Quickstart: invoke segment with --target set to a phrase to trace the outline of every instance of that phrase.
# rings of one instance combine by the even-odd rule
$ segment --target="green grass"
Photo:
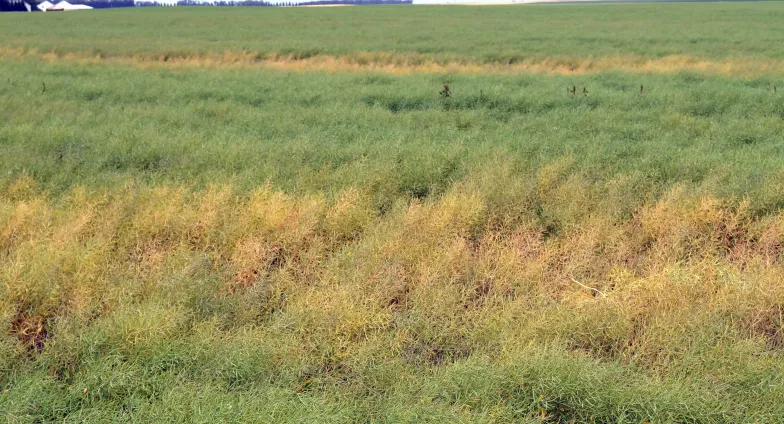
[[[423,75],[412,76],[303,74],[271,71],[165,70],[140,72],[130,67],[53,65],[33,61],[3,63],[2,109],[7,124],[0,131],[5,154],[0,160],[4,172],[0,178],[6,184],[25,173],[57,193],[78,185],[115,187],[130,181],[203,186],[230,182],[245,191],[267,181],[289,192],[338,192],[350,186],[366,190],[386,202],[412,194],[419,197],[442,194],[454,181],[500,164],[515,170],[517,179],[534,180],[537,168],[558,161],[566,161],[569,174],[580,175],[599,192],[607,182],[628,184],[628,199],[617,199],[627,208],[682,183],[697,193],[750,198],[756,208],[771,211],[784,204],[784,194],[775,182],[784,166],[782,138],[784,107],[781,94],[773,93],[767,86],[784,82],[767,78],[744,80],[686,74],[676,76],[612,74],[579,77],[513,76],[486,77]],[[437,95],[444,81],[451,84],[453,96],[446,100]],[[567,94],[567,86],[588,88],[588,96]],[[639,86],[647,87],[641,96]]]
[[[81,52],[105,56],[188,56],[229,50],[266,54],[274,53],[304,58],[318,54],[351,56],[363,52],[385,52],[409,55],[418,54],[437,60],[463,60],[483,62],[506,62],[531,58],[637,55],[654,58],[670,55],[686,55],[712,59],[742,57],[784,60],[784,38],[779,25],[784,18],[784,4],[777,2],[762,3],[569,5],[565,7],[551,5],[443,8],[439,6],[395,6],[364,8],[210,8],[129,10],[109,10],[86,14],[40,14],[0,16],[3,37],[0,46],[34,48],[42,51]]]
[[[224,62],[167,63],[153,56],[233,51],[361,56],[360,52],[393,52],[392,58],[424,53],[429,59],[483,63],[505,57],[619,55],[781,59],[776,23],[780,3],[499,7],[385,7],[305,9],[162,9],[0,16],[7,50],[0,58],[0,415],[7,422],[434,422],[752,423],[784,421],[784,97],[784,81],[777,71],[742,78],[679,70],[561,74],[398,73],[394,70],[272,69],[247,63],[233,67]],[[57,50],[58,56],[11,54],[16,48]],[[83,53],[98,53],[127,60],[86,60]],[[551,24],[576,20],[592,23],[582,29]],[[451,86],[451,98],[438,95],[444,84]]]

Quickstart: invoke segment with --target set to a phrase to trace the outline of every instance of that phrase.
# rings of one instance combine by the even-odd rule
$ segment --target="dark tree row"
[[[98,9],[109,8],[113,8],[134,7],[135,5],[134,0],[73,0],[73,3],[84,4],[92,7]],[[56,1],[48,0],[51,2],[56,3]],[[67,0],[70,2],[72,0]]]
[[[132,7],[192,6],[299,6],[345,4],[354,5],[377,4],[410,4],[413,0],[324,0],[308,1],[299,3],[286,1],[242,0],[233,1],[219,0],[210,2],[194,0],[178,0],[175,4],[156,1],[114,0],[75,0],[71,3],[88,5],[96,9]],[[23,12],[27,11],[24,0],[0,0],[0,12]],[[34,0],[28,0],[27,3],[31,5],[32,11],[37,11],[36,4],[40,1]],[[54,4],[60,0],[48,0]]]
[[[82,4],[90,6],[96,9],[113,8],[133,7],[136,5],[134,0],[73,0],[69,3]],[[25,0],[0,0],[0,12],[26,12]],[[35,6],[41,1],[33,0],[28,0],[26,1],[34,12],[39,10]],[[52,3],[56,3],[60,0],[48,0]]]
[[[178,0],[176,4],[178,6],[273,6],[278,5],[269,2],[256,0],[236,1],[218,1],[208,2],[192,0]]]
[[[27,10],[23,1],[13,0],[0,0],[0,12],[26,12]],[[35,3],[29,3],[34,10],[35,6]]]

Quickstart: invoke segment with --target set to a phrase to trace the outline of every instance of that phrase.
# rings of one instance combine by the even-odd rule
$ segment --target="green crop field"
[[[76,52],[105,56],[188,56],[229,51],[268,55],[292,55],[299,58],[321,54],[355,56],[365,53],[393,53],[403,57],[433,60],[465,60],[485,62],[543,59],[558,57],[579,58],[610,55],[655,57],[682,55],[711,59],[732,58],[758,58],[784,60],[784,35],[781,30],[784,11],[779,2],[759,3],[595,5],[534,6],[523,9],[512,6],[488,8],[466,7],[459,8],[394,6],[363,8],[272,8],[261,10],[242,8],[155,8],[130,11],[116,9],[94,14],[6,17],[1,19],[6,47],[54,51],[59,53]]]
[[[784,2],[470,6],[377,6],[322,8],[153,8],[67,13],[0,14],[0,418],[7,422],[226,422],[763,423],[784,421],[784,30]]]

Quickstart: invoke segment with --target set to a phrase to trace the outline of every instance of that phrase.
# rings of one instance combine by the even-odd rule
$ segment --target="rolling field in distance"
[[[175,61],[189,58],[192,63],[256,63],[270,59],[281,61],[311,59],[326,70],[347,62],[366,68],[371,65],[394,65],[401,68],[426,64],[497,64],[542,65],[543,70],[554,68],[566,71],[592,65],[604,71],[639,66],[652,59],[658,70],[680,70],[671,68],[701,61],[732,68],[757,67],[780,75],[784,58],[784,35],[780,29],[784,11],[777,2],[763,3],[677,4],[552,5],[485,7],[444,8],[440,6],[393,6],[381,8],[273,8],[260,11],[237,8],[162,8],[135,10],[130,19],[127,10],[106,10],[96,14],[0,17],[4,35],[0,48],[65,56],[96,58],[130,58],[142,61]],[[325,55],[335,61],[320,64]]]
[[[783,2],[745,3],[459,7],[181,8],[0,15],[0,352],[0,415],[6,422],[434,422],[752,423],[784,421],[784,67]]]

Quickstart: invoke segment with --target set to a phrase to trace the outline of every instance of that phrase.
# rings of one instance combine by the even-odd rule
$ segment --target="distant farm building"
[[[88,10],[93,9],[93,7],[85,5],[77,4],[71,4],[64,0],[55,4],[45,1],[37,6],[40,10],[45,11],[65,11]]]

